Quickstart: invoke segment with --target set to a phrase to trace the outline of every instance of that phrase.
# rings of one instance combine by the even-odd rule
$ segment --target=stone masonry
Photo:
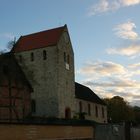
[[[64,29],[61,35],[57,44],[53,46],[48,46],[44,47],[40,46],[40,48],[30,50],[26,51],[16,52],[15,55],[18,61],[26,75],[32,86],[34,90],[32,94],[32,98],[35,102],[35,106],[36,106],[35,112],[33,112],[33,115],[37,116],[46,117],[52,117],[65,118],[65,112],[67,108],[68,110],[69,108],[71,117],[73,116],[75,103],[74,102],[75,88],[74,83],[75,85],[74,74],[74,55],[67,28],[68,27],[64,26]],[[46,60],[43,60],[43,51],[46,51]],[[31,61],[31,55],[33,55],[33,61]]]

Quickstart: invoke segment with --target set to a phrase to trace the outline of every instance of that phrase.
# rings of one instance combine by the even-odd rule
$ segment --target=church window
[[[67,62],[69,65],[70,62],[70,58],[68,54],[67,56]]]
[[[97,118],[98,116],[98,108],[99,107],[95,106],[95,114]]]
[[[46,60],[47,58],[47,54],[46,50],[43,50],[43,60]]]
[[[34,53],[32,51],[31,56],[31,61],[34,61]]]
[[[104,108],[102,106],[102,116],[104,119]]]
[[[64,62],[66,62],[66,52],[64,52]]]
[[[83,112],[82,111],[82,102],[80,100],[79,105],[79,113]]]
[[[89,103],[88,106],[88,115],[91,115],[91,107]]]
[[[32,113],[35,113],[36,111],[36,103],[34,99],[31,101],[31,105]]]

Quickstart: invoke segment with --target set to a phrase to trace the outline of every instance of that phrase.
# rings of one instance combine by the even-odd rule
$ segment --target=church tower
[[[31,84],[34,91],[32,94],[32,113],[34,116],[45,117],[69,118],[72,118],[74,114],[75,102],[74,104],[75,93],[75,89],[74,66],[74,55],[72,46],[68,30],[66,24],[64,26],[28,35],[22,36],[18,40],[12,50],[16,57],[20,66],[21,66],[28,79]]]

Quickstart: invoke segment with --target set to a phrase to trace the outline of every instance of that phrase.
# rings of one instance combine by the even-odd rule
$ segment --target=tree
[[[111,120],[113,122],[129,121],[133,121],[134,119],[134,114],[133,109],[122,97],[118,96],[114,96],[113,98],[109,99],[108,98],[103,100],[106,102],[108,110],[108,117],[109,121]]]
[[[15,44],[16,42],[15,38],[14,40],[9,41],[5,49],[1,50],[0,51],[0,55],[5,53],[11,51],[11,50]]]
[[[10,41],[9,41],[7,45],[8,52],[9,51],[12,49],[16,42],[15,39]]]
[[[136,106],[134,106],[133,110],[134,108],[135,120],[136,123],[140,123],[140,107]]]

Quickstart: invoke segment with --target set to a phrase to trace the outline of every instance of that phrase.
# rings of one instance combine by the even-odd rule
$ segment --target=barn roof
[[[76,82],[75,83],[75,94],[76,98],[88,101],[93,102],[99,104],[106,105],[103,100],[98,97],[91,89],[83,85]]]
[[[19,52],[26,51],[34,49],[42,48],[44,47],[53,46],[57,44],[63,31],[66,26],[65,24],[64,26],[60,27],[47,30],[35,33],[29,34],[30,35],[21,36],[18,40],[14,46],[12,50],[12,52]]]

